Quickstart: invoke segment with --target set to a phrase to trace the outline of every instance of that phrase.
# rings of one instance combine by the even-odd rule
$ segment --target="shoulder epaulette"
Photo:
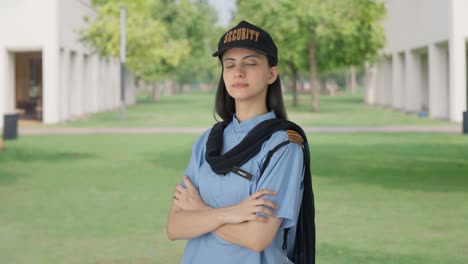
[[[304,140],[301,135],[297,132],[293,130],[286,130],[286,132],[288,136],[290,142],[295,143],[301,146],[302,147],[304,147]]]

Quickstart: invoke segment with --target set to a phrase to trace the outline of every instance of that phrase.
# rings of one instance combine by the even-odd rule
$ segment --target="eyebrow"
[[[253,54],[250,54],[245,56],[241,59],[244,60],[250,58],[250,57],[259,58],[257,55]],[[225,61],[230,60],[235,61],[235,59],[230,57],[226,58],[224,58],[223,61]]]

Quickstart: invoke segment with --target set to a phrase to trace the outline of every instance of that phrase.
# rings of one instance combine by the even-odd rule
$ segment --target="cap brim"
[[[269,54],[268,54],[264,51],[255,48],[239,45],[238,46],[228,47],[224,49],[219,50],[212,54],[213,57],[219,57],[223,55],[227,50],[234,48],[243,48],[255,51],[259,53],[263,54],[267,56],[273,56]]]

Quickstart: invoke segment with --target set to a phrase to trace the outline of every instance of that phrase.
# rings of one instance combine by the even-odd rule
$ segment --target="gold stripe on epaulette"
[[[298,144],[303,148],[304,140],[300,134],[293,130],[286,130],[286,132],[288,136],[290,142]]]

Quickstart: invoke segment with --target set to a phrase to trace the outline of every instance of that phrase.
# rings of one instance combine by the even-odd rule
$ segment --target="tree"
[[[377,54],[378,50],[382,48],[384,44],[384,35],[383,28],[378,23],[383,17],[385,13],[385,8],[383,3],[378,3],[372,0],[338,0],[318,1],[300,0],[300,6],[297,10],[298,25],[303,33],[308,33],[309,37],[308,45],[310,74],[312,89],[312,111],[319,111],[319,89],[317,79],[318,69],[324,72],[338,68],[354,65],[362,65],[365,61],[374,60]]]
[[[385,7],[383,3],[379,3],[373,0],[275,0],[267,5],[261,5],[259,0],[253,1],[237,0],[239,15],[253,18],[257,21],[274,24],[270,29],[271,34],[278,37],[278,45],[281,49],[280,57],[286,52],[285,57],[293,61],[293,65],[299,65],[299,71],[304,66],[309,69],[311,83],[312,111],[319,111],[319,94],[318,75],[353,65],[361,65],[366,61],[371,61],[375,59],[378,51],[383,47],[385,39],[383,29],[379,22],[385,14]],[[257,9],[246,10],[247,5],[250,9],[255,4],[251,2],[257,3]],[[300,63],[306,58],[307,63]]]
[[[171,71],[179,82],[186,83],[204,82],[211,81],[217,77],[216,74],[219,68],[216,60],[210,56],[216,49],[217,39],[222,33],[222,29],[216,25],[217,17],[214,9],[207,1],[201,0],[196,1],[182,0],[179,1],[165,0],[172,3],[166,5],[165,10],[155,10],[154,14],[163,20],[167,24],[171,38],[178,40],[185,40],[187,44],[186,50],[189,50],[189,54],[183,57],[180,64]]]
[[[159,82],[165,80],[169,83],[173,83],[173,80],[185,83],[205,82],[214,80],[218,67],[217,62],[210,56],[214,50],[217,42],[214,38],[221,35],[221,29],[216,26],[216,13],[206,0],[191,1],[187,0],[120,0],[116,1],[102,0],[92,0],[99,16],[92,20],[88,19],[88,26],[82,30],[83,40],[96,50],[101,56],[118,56],[120,51],[119,40],[119,12],[120,6],[127,6],[127,67],[133,71],[142,79],[153,84],[153,98],[159,98]]]
[[[124,5],[127,9],[126,29],[127,41],[127,50],[126,67],[134,72],[142,79],[151,83],[161,80],[167,73],[167,68],[176,67],[180,62],[182,58],[188,54],[187,41],[183,39],[175,39],[171,38],[166,24],[161,20],[155,19],[151,11],[157,5],[162,5],[161,1],[139,0],[129,0],[111,1],[102,0],[94,2],[98,15],[95,19],[84,18],[88,23],[87,27],[81,30],[82,40],[89,44],[96,52],[105,57],[108,56],[118,57],[120,53],[120,7]]]
[[[285,2],[281,0],[270,0],[267,6],[263,1],[253,1],[237,0],[237,11],[234,17],[236,22],[243,20],[259,25],[271,34],[279,50],[279,67],[285,66],[281,72],[289,76],[291,84],[290,86],[293,94],[293,106],[297,105],[298,101],[296,84],[301,71],[306,68],[307,61],[303,55],[306,50],[304,49],[305,45],[304,40],[294,21],[288,16],[284,14],[285,6]]]

